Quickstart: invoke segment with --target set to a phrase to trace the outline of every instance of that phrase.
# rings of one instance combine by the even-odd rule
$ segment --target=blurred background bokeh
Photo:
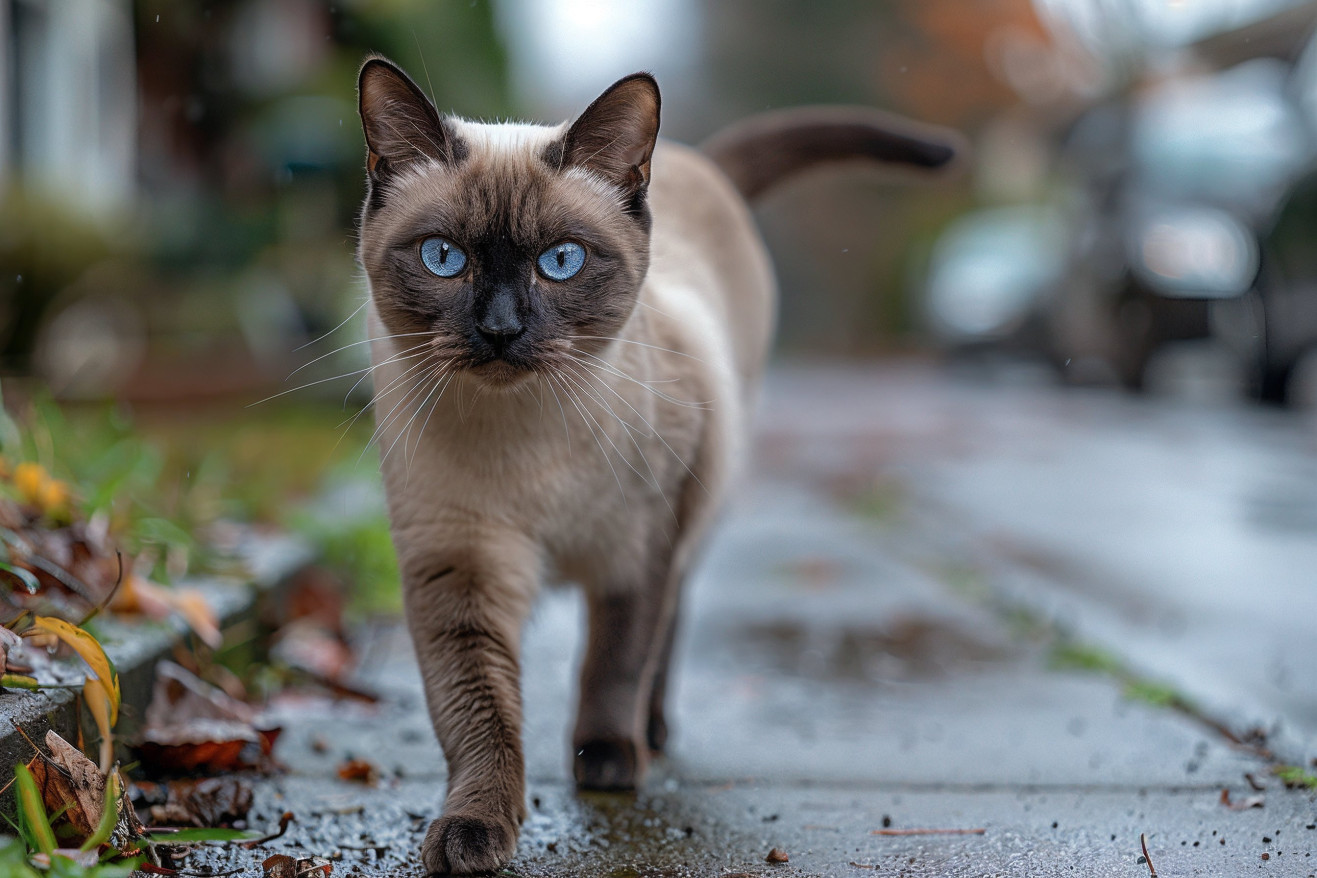
[[[870,104],[963,130],[976,147],[965,174],[930,186],[859,169],[820,171],[778,190],[758,207],[783,284],[782,351],[810,356],[944,355],[978,364],[1036,363],[1060,380],[1157,390],[1193,385],[1274,402],[1305,400],[1317,327],[1317,260],[1309,243],[1316,221],[1317,46],[1310,45],[1317,4],[1289,0],[835,0],[823,4],[792,0],[515,0],[435,3],[422,0],[1,0],[0,5],[0,362],[6,375],[35,376],[58,397],[158,402],[257,399],[283,388],[288,371],[331,347],[298,350],[348,319],[365,295],[353,258],[354,218],[363,192],[362,141],[354,107],[355,72],[366,51],[396,58],[433,92],[441,109],[476,117],[558,120],[572,115],[616,77],[639,68],[655,71],[665,92],[663,133],[692,143],[755,110],[813,102]],[[299,374],[315,379],[354,368],[364,353],[355,348]],[[326,381],[298,399],[327,398],[346,389]],[[349,342],[360,326],[352,321],[323,344]]]
[[[134,430],[165,438],[171,451],[137,474],[158,487],[170,470],[189,490],[164,491],[176,512],[190,492],[240,497],[243,516],[319,529],[314,513],[290,512],[288,496],[340,490],[339,510],[356,507],[349,481],[325,486],[326,461],[373,470],[361,409],[369,400],[360,308],[367,292],[354,258],[356,213],[363,194],[363,143],[355,108],[355,72],[368,51],[393,57],[434,95],[440,109],[478,118],[567,119],[621,74],[651,69],[664,89],[663,134],[692,143],[754,111],[807,103],[863,103],[962,130],[975,148],[957,177],[931,182],[854,167],[819,170],[781,187],[756,205],[784,290],[779,355],[804,359],[917,358],[1055,384],[1115,386],[1159,400],[1190,394],[1243,404],[1312,405],[1317,379],[1317,3],[1298,0],[666,0],[0,0],[0,367],[9,401],[46,398],[113,411],[110,446]],[[374,581],[390,579],[388,537],[378,514],[349,539],[340,528],[322,541]]]

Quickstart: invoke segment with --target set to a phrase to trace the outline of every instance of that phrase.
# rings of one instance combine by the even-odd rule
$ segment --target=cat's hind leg
[[[633,790],[642,781],[648,765],[650,708],[656,673],[674,622],[675,596],[669,592],[676,587],[665,570],[644,588],[598,594],[587,592],[588,638],[580,680],[580,700],[573,740],[575,781],[579,788],[594,790]]]

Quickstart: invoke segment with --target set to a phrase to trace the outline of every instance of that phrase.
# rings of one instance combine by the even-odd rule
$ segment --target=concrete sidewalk
[[[1170,411],[1111,396],[968,386],[925,371],[780,369],[770,382],[758,461],[690,590],[680,651],[671,752],[639,797],[573,794],[567,744],[581,626],[579,600],[570,592],[546,594],[527,637],[524,662],[531,811],[511,873],[524,876],[757,875],[1150,875],[1138,842],[1144,832],[1157,875],[1317,875],[1317,807],[1311,793],[1285,790],[1256,752],[1235,746],[1195,716],[1126,696],[1111,675],[1055,670],[1059,630],[1071,630],[1141,674],[1185,688],[1194,703],[1228,718],[1279,723],[1288,759],[1310,756],[1311,655],[1313,536],[1288,519],[1233,515],[1251,472],[1317,471],[1317,453],[1304,424],[1244,412]],[[279,756],[293,770],[258,789],[257,826],[290,809],[299,817],[287,835],[256,852],[220,847],[195,856],[189,868],[260,874],[259,861],[274,851],[335,857],[335,875],[420,875],[414,852],[442,797],[443,763],[426,719],[411,650],[398,626],[365,632],[363,681],[387,695],[379,708],[307,705],[287,712]],[[374,789],[336,780],[335,767],[348,755],[374,760],[386,778]],[[1223,788],[1237,801],[1260,794],[1264,806],[1235,812],[1219,803]],[[983,830],[982,834],[873,835],[882,829]],[[1245,612],[1231,585],[1246,595],[1279,589]],[[786,865],[764,861],[772,846],[790,854]],[[1267,674],[1286,685],[1255,691]],[[1289,675],[1270,673],[1280,655]],[[1244,774],[1267,786],[1255,794]]]

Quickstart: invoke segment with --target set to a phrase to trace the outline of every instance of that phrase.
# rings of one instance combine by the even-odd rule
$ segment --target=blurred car
[[[1312,108],[1317,108],[1317,61],[1290,65],[1275,59],[1253,59],[1224,71],[1169,78],[1123,99],[1092,108],[1072,126],[1060,149],[1059,164],[1072,187],[1057,201],[1066,206],[983,210],[947,228],[935,248],[925,297],[930,321],[940,337],[957,349],[975,345],[1028,346],[1064,369],[1066,363],[1101,363],[1109,376],[1134,389],[1143,387],[1150,361],[1170,342],[1212,337],[1232,351],[1249,386],[1261,398],[1283,402],[1297,361],[1317,345],[1317,259],[1309,242],[1317,231],[1317,185]]]

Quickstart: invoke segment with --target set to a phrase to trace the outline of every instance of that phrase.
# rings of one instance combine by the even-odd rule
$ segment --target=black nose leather
[[[477,328],[481,335],[492,342],[496,340],[501,341],[509,341],[524,333],[524,328],[518,320],[502,321],[492,321],[487,319],[478,323]]]
[[[482,313],[478,313],[476,324],[478,330],[485,340],[498,348],[522,334],[525,328],[517,313],[516,298],[507,291],[499,290],[486,302]]]

